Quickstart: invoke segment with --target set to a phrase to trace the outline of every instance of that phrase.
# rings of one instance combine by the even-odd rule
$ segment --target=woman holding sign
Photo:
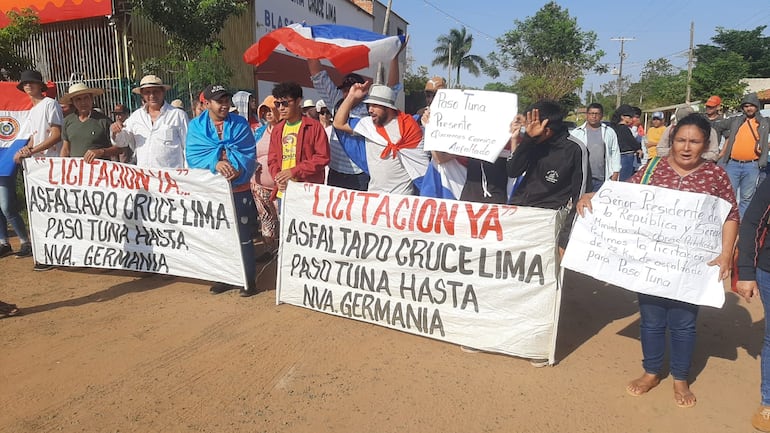
[[[712,266],[719,266],[720,281],[728,277],[738,228],[739,217],[735,196],[728,177],[722,168],[702,158],[708,147],[711,128],[709,122],[700,114],[691,114],[682,119],[672,131],[670,142],[671,147],[669,155],[664,158],[653,158],[630,178],[628,182],[646,184],[683,191],[707,194],[729,201],[731,209],[722,229],[722,250],[719,256],[707,263]],[[670,333],[670,372],[674,379],[674,398],[678,407],[693,407],[696,403],[696,398],[689,388],[689,373],[696,336],[696,322],[699,306],[694,304],[640,293],[638,297],[641,320],[640,324],[644,374],[627,384],[626,391],[633,396],[639,396],[649,391],[660,383],[666,344],[666,331]],[[594,192],[581,197],[577,204],[577,212],[582,216],[592,210],[591,202]]]

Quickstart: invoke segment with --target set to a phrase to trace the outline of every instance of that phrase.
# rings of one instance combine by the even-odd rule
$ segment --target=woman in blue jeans
[[[10,223],[19,238],[21,243],[20,250],[15,254],[19,257],[26,257],[32,255],[31,246],[27,230],[24,222],[18,211],[18,201],[16,195],[16,178],[17,172],[15,169],[11,176],[0,176],[0,258],[9,255],[13,252],[8,238],[8,223]]]
[[[708,265],[719,266],[720,281],[728,277],[738,228],[738,208],[729,178],[723,169],[701,157],[708,148],[711,127],[706,118],[698,114],[691,114],[682,119],[674,128],[670,137],[671,150],[666,158],[653,158],[627,182],[647,184],[677,190],[706,194],[719,197],[731,204],[731,209],[722,227],[721,251]],[[696,339],[696,326],[698,305],[672,299],[639,293],[638,297],[641,320],[640,329],[644,373],[626,385],[626,392],[633,396],[641,396],[657,386],[663,378],[663,363],[667,342],[666,334],[669,333],[670,355],[670,372],[673,377],[674,400],[678,407],[694,407],[697,399],[689,387],[689,372]],[[594,194],[586,194],[576,203],[577,212],[582,215],[591,208],[590,199]]]
[[[738,246],[739,251],[738,262],[738,281],[736,287],[737,292],[748,301],[759,295],[764,306],[765,318],[765,331],[761,357],[761,404],[752,419],[752,423],[755,428],[764,432],[770,432],[770,323],[768,319],[770,303],[770,244],[766,238],[769,225],[770,209],[770,182],[766,179],[758,187],[744,215],[740,228]]]

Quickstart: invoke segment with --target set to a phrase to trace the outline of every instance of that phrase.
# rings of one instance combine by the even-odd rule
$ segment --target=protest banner
[[[239,285],[244,285],[245,279],[232,196],[228,182],[221,176],[202,169],[148,169],[99,159],[90,164],[79,158],[29,158],[24,160],[26,195],[35,261],[60,266],[96,267],[168,274]]]
[[[719,267],[706,264],[720,254],[722,243],[722,228],[730,209],[730,203],[720,198],[704,194],[679,191],[660,187],[619,182],[606,182],[591,200],[593,212],[576,219],[562,264],[565,267],[632,291],[708,306],[721,307],[725,300],[723,283],[719,281]]]
[[[0,81],[0,176],[8,176],[14,173],[16,165],[12,158],[18,150],[27,144],[31,131],[24,133],[22,130],[32,106],[31,99],[17,89],[18,82],[8,82]]]
[[[439,89],[430,107],[430,120],[425,129],[424,149],[438,151],[493,162],[497,159],[511,137],[510,125],[517,113],[517,95],[512,93],[474,90]]]
[[[278,266],[277,301],[484,350],[531,358],[547,358],[553,361],[560,299],[555,252],[558,212],[552,210],[354,191],[321,185],[290,182],[282,204],[281,227],[281,250]]]

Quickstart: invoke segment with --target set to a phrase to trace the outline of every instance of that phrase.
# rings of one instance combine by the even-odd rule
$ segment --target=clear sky
[[[605,0],[560,0],[558,4],[569,11],[570,16],[577,18],[578,24],[583,31],[593,30],[597,35],[597,46],[605,52],[602,62],[616,68],[619,63],[620,43],[610,39],[617,37],[636,38],[625,43],[626,58],[623,65],[623,75],[636,79],[647,60],[665,57],[676,67],[686,69],[691,20],[695,23],[694,44],[709,44],[717,26],[729,29],[752,29],[760,25],[770,24],[770,5],[763,1],[734,3],[722,0],[655,0],[633,3],[621,3]],[[497,50],[495,39],[513,28],[515,19],[522,21],[536,13],[547,1],[525,2],[498,0],[393,0],[393,10],[409,22],[410,48],[414,61],[413,70],[422,65],[429,67],[430,76],[437,75],[447,77],[447,70],[431,66],[437,37],[464,25],[474,37],[472,53],[484,57],[489,53]],[[591,89],[598,92],[601,84],[614,80],[617,76],[589,74],[581,96]],[[475,78],[463,69],[460,83],[480,88],[492,78],[482,75]],[[511,73],[507,72],[495,81],[511,82]],[[766,29],[764,35],[770,35],[770,29]],[[379,0],[386,4],[388,0]]]

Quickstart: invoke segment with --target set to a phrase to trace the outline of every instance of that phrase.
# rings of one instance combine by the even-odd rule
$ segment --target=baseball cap
[[[224,86],[220,85],[210,85],[206,87],[203,93],[204,98],[209,101],[214,100],[218,100],[223,97],[227,95],[228,96],[232,96],[232,93],[225,88]]]
[[[721,105],[722,101],[720,97],[716,95],[711,95],[708,99],[705,104],[705,106],[709,107],[713,107]]]
[[[361,84],[366,83],[364,79],[361,75],[354,73],[350,73],[344,77],[342,82],[337,88],[341,90],[349,88],[354,84]]]
[[[319,99],[315,104],[316,110],[320,112],[323,108],[327,108],[327,106],[323,99]]]
[[[657,111],[652,114],[652,119],[658,119],[662,120],[664,119],[664,115],[662,112],[658,111]]]

